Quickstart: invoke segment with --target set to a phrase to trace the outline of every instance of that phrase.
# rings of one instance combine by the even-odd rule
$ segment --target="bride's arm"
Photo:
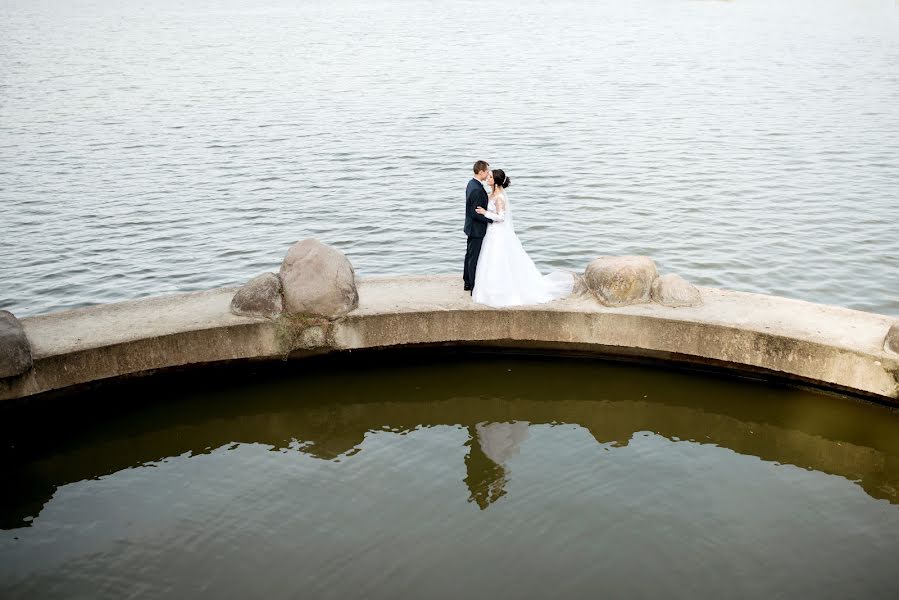
[[[489,211],[485,211],[480,214],[491,220],[495,222],[500,222],[504,221],[505,215],[505,202],[502,198],[498,197],[495,200],[496,208],[496,212]]]

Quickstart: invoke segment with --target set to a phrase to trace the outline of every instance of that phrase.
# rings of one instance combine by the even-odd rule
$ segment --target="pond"
[[[384,352],[247,367],[232,367],[133,380],[28,403],[2,406],[4,485],[0,523],[0,596],[53,598],[196,597],[410,598],[541,597],[898,597],[895,558],[899,545],[899,416],[888,407],[750,380],[590,359],[482,354],[461,350],[421,354]]]

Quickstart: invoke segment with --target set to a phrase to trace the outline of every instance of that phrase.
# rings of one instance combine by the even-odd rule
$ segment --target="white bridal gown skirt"
[[[571,294],[575,280],[570,272],[554,272],[544,276],[539,271],[522,246],[513,229],[506,223],[495,223],[489,227],[483,242],[477,265],[475,282],[472,295],[475,302],[495,307],[537,304],[552,301]]]

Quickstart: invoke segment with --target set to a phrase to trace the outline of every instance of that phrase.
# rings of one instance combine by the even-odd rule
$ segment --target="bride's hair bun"
[[[493,170],[492,174],[494,179],[494,183],[504,189],[508,187],[511,183],[511,178],[506,176],[503,170],[497,169],[498,170]]]

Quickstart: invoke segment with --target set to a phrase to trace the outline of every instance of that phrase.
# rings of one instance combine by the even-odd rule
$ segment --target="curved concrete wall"
[[[458,276],[377,278],[359,281],[360,306],[339,321],[285,316],[275,321],[231,315],[228,308],[235,289],[223,289],[88,308],[23,319],[22,323],[32,348],[34,367],[23,376],[0,380],[0,399],[18,398],[88,382],[179,366],[243,359],[276,359],[347,350],[427,344],[480,344],[514,347],[576,350],[608,355],[644,357],[680,363],[706,365],[794,380],[899,404],[899,356],[885,340],[895,318],[770,296],[701,288],[703,306],[683,308],[646,304],[617,308],[603,307],[589,296],[575,296],[545,305],[499,309],[474,304],[461,287]]]

